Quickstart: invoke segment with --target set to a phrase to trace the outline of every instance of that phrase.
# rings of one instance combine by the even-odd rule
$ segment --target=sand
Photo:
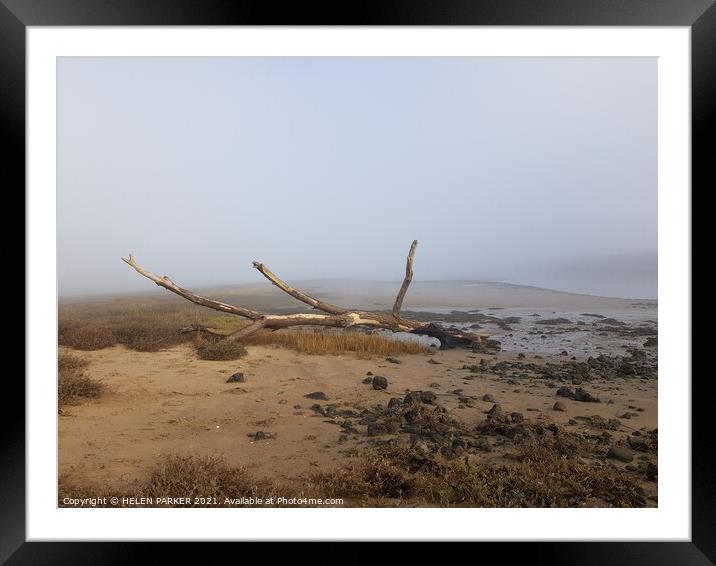
[[[401,364],[389,363],[381,359],[361,360],[350,354],[338,356],[311,356],[277,348],[248,346],[248,356],[235,362],[197,360],[194,349],[185,345],[161,352],[141,353],[119,346],[97,351],[77,352],[63,347],[61,351],[75,354],[90,361],[87,373],[110,386],[110,394],[65,408],[59,418],[59,473],[79,484],[100,486],[138,477],[164,454],[192,454],[223,455],[229,464],[248,467],[255,475],[299,484],[306,473],[340,467],[350,450],[367,442],[365,435],[344,435],[338,426],[309,408],[315,403],[332,403],[341,408],[359,409],[385,403],[393,396],[402,398],[407,390],[430,390],[436,392],[439,402],[455,417],[471,426],[483,421],[493,403],[481,401],[483,395],[491,393],[506,412],[522,412],[527,419],[548,419],[574,430],[588,426],[581,421],[568,423],[577,416],[599,415],[608,420],[631,410],[635,415],[612,432],[615,438],[624,437],[636,428],[657,428],[657,381],[634,379],[591,380],[583,387],[600,398],[602,403],[584,403],[556,396],[556,387],[543,379],[524,379],[515,385],[489,373],[473,375],[462,366],[477,364],[482,357],[491,363],[504,360],[517,361],[516,353],[500,352],[494,355],[475,354],[467,350],[436,351],[431,355],[401,356]],[[388,390],[379,391],[361,382],[369,371],[389,378]],[[247,377],[246,383],[226,383],[228,377],[239,370]],[[260,431],[275,434],[275,438],[257,441],[246,435]],[[316,401],[303,396],[317,390],[325,393],[329,401]],[[460,408],[459,397],[475,397],[470,407]],[[538,359],[529,353],[523,362],[545,363],[551,358]],[[558,399],[567,407],[565,413],[551,409]],[[430,357],[441,364],[427,363]]]

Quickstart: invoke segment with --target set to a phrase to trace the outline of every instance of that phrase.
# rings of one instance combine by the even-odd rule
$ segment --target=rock
[[[632,452],[628,449],[613,445],[612,445],[608,451],[606,455],[607,458],[614,459],[627,463],[633,462],[633,456]]]
[[[397,364],[402,364],[402,362],[400,359],[393,357],[388,357],[384,360],[390,363]]]
[[[494,403],[496,402],[494,397],[490,394],[486,394],[482,396],[482,401],[487,402]]]
[[[276,439],[276,433],[270,433],[263,431],[256,431],[258,432],[248,433],[247,436],[254,439],[252,441],[257,441],[271,439]]]
[[[226,383],[242,383],[246,382],[246,378],[243,372],[237,372],[232,375],[227,379]]]
[[[600,400],[592,395],[581,388],[577,388],[574,394],[574,400],[582,402],[600,402]]]
[[[430,358],[427,362],[427,363],[435,365],[439,365],[442,363]]]
[[[429,387],[434,388],[439,388],[440,386],[440,384],[436,382],[433,382],[429,384]]]
[[[575,394],[573,390],[571,388],[565,387],[561,387],[556,391],[556,395],[572,399],[574,399]]]
[[[535,322],[535,324],[544,325],[554,325],[567,324],[571,324],[571,320],[564,318],[553,318],[551,319],[546,319],[540,320]]]
[[[562,402],[560,401],[556,401],[553,406],[553,410],[563,412],[565,412],[567,409],[566,405]]]
[[[560,356],[567,356],[569,355],[567,351],[566,350],[562,350],[560,353]]]
[[[393,397],[388,402],[388,408],[392,409],[396,407],[398,407],[402,405],[402,401],[400,399]]]
[[[371,384],[373,380],[372,377],[365,377],[362,381],[363,384]]]
[[[641,450],[643,451],[648,449],[648,443],[647,439],[641,436],[628,436],[627,440],[630,447],[636,450]]]
[[[575,378],[577,377],[573,378],[572,379],[572,384],[575,385],[580,385],[582,384],[582,380],[579,378]]]
[[[422,403],[421,392],[419,391],[412,391],[407,393],[403,400],[403,404],[405,405],[418,404]]]
[[[374,436],[384,434],[391,432],[391,428],[387,422],[376,422],[368,425],[367,430],[367,434],[370,436]]]
[[[305,399],[306,398],[317,400],[328,400],[328,398],[324,392],[320,391],[317,391],[304,395]]]
[[[655,336],[651,336],[646,339],[646,340],[643,345],[645,347],[649,347],[649,348],[658,346],[658,338]]]
[[[387,389],[388,385],[388,379],[382,376],[375,375],[372,379],[372,385],[373,389],[378,390],[382,390]]]
[[[502,414],[502,409],[500,405],[498,404],[494,404],[492,408],[487,412],[488,416],[490,416]]]
[[[424,403],[429,404],[434,404],[437,398],[436,394],[431,391],[422,391],[420,394],[421,401]]]
[[[366,376],[373,376],[373,372],[372,371],[368,371],[367,373],[366,371]]]
[[[524,421],[524,417],[522,413],[517,412],[514,412],[510,413],[510,418],[511,422],[516,423],[520,423]]]
[[[518,359],[523,359],[525,358],[525,354],[520,352],[519,354],[518,352]]]
[[[596,322],[602,324],[603,324],[611,326],[624,326],[627,324],[626,323],[613,318],[604,318]]]
[[[631,413],[627,412],[625,412],[625,413],[621,415],[618,415],[617,414],[618,418],[625,419],[631,419]]]

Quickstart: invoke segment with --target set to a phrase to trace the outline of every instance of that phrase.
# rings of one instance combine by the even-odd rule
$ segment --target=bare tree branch
[[[254,267],[275,285],[291,296],[327,314],[309,313],[282,315],[270,315],[239,306],[232,305],[201,296],[180,287],[168,277],[161,277],[139,266],[131,255],[123,260],[140,274],[166,289],[196,304],[229,314],[233,314],[251,320],[250,324],[228,335],[223,335],[196,324],[181,331],[201,330],[225,340],[232,340],[244,338],[262,329],[276,330],[289,327],[310,325],[343,328],[364,326],[431,336],[439,339],[443,348],[458,346],[479,346],[487,336],[473,333],[456,328],[444,328],[438,325],[404,318],[400,316],[403,299],[412,280],[414,255],[418,243],[416,239],[412,244],[407,258],[406,275],[397,297],[391,314],[370,311],[352,310],[325,303],[291,287],[274,274],[260,262],[253,262]]]
[[[418,244],[418,240],[414,240],[410,248],[406,264],[406,274],[395,301],[392,311],[394,317],[399,317],[405,295],[412,280],[413,274],[413,265],[416,248]]]
[[[177,285],[167,276],[162,277],[140,267],[136,262],[131,253],[128,258],[121,258],[124,261],[142,275],[153,281],[158,285],[196,304],[224,312],[255,320],[261,319],[264,315],[262,313],[245,308],[228,304],[201,296],[182,288]]]
[[[332,314],[343,314],[349,311],[347,309],[326,303],[312,297],[300,291],[294,289],[274,274],[263,264],[255,260],[252,265],[269,280],[274,285],[280,288],[280,289],[296,299],[309,305],[316,309]]]

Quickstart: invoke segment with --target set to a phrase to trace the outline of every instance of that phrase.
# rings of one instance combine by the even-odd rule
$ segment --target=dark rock
[[[574,400],[582,402],[600,402],[600,400],[592,395],[581,388],[577,388],[574,394]]]
[[[645,437],[639,436],[629,436],[627,439],[629,446],[634,449],[644,451],[648,450],[648,441]]]
[[[486,394],[482,396],[482,401],[487,402],[494,403],[496,402],[494,397],[490,394]]]
[[[498,404],[494,404],[492,408],[487,412],[488,416],[502,414],[502,409],[500,405]]]
[[[517,412],[514,412],[510,413],[510,418],[511,422],[516,423],[520,423],[524,421],[524,417],[522,413]]]
[[[435,360],[432,358],[430,358],[427,362],[427,363],[435,365],[441,365],[441,362],[439,362]]]
[[[565,397],[567,398],[574,399],[575,395],[575,393],[571,388],[565,387],[559,387],[556,393],[559,396]]]
[[[436,382],[433,382],[428,385],[428,386],[432,388],[439,388],[440,386],[440,384]]]
[[[397,364],[402,364],[402,362],[400,359],[393,357],[388,357],[384,360],[390,363]]]
[[[382,376],[375,375],[372,379],[372,385],[373,389],[378,390],[382,390],[387,389],[388,385],[388,379]]]
[[[402,401],[400,399],[396,398],[391,398],[388,402],[388,408],[393,408],[398,407],[402,405]]]
[[[525,354],[520,352],[519,354],[518,352],[518,358],[521,359],[525,359]]]
[[[546,319],[540,320],[535,322],[535,324],[542,325],[554,325],[567,324],[571,324],[571,320],[564,318],[553,318],[551,319]]]
[[[305,399],[306,398],[317,400],[328,400],[328,398],[325,393],[321,391],[316,391],[318,392],[314,392],[304,395]]]
[[[613,318],[604,318],[594,323],[597,324],[603,324],[611,326],[626,326],[626,323]]]
[[[273,439],[277,438],[275,433],[270,433],[263,431],[259,431],[255,432],[246,434],[255,441]]]
[[[367,428],[367,432],[369,436],[374,436],[378,435],[394,433],[398,430],[398,424],[392,421],[379,421],[374,423],[369,424]]]
[[[237,372],[232,375],[228,378],[226,382],[229,383],[242,383],[246,382],[246,378],[243,372]]]
[[[615,459],[627,463],[633,462],[633,454],[629,449],[613,445],[612,445],[605,456],[610,459]]]
[[[428,404],[434,404],[437,398],[436,394],[431,391],[422,391],[420,395],[421,399],[422,402]]]
[[[412,391],[407,393],[403,401],[403,405],[421,404],[422,402],[421,391]]]
[[[371,384],[373,380],[372,377],[365,377],[362,381],[363,384]]]
[[[561,356],[567,356],[569,355],[567,351],[566,350],[562,350],[560,353]]]
[[[368,371],[367,373],[366,371],[366,376],[373,376],[373,372],[372,371]]]

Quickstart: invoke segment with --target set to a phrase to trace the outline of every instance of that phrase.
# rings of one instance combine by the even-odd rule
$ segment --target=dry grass
[[[87,361],[77,356],[66,354],[60,354],[58,360],[58,368],[59,372],[58,383],[58,397],[60,407],[78,402],[84,399],[100,397],[106,390],[106,386],[101,382],[87,376],[85,369],[88,365]]]
[[[62,304],[59,313],[59,344],[79,350],[96,350],[122,344],[131,349],[146,352],[157,351],[192,341],[195,337],[190,333],[181,333],[181,328],[194,324],[214,325],[231,329],[230,323],[236,324],[236,317],[217,317],[213,311],[193,305],[175,301],[134,302],[122,300],[105,300]],[[238,320],[239,325],[244,323]]]
[[[245,340],[246,344],[267,345],[291,349],[302,353],[320,355],[336,355],[349,352],[355,353],[358,358],[369,359],[376,356],[393,356],[403,354],[420,354],[429,353],[430,349],[416,342],[407,342],[395,340],[379,334],[368,334],[350,331],[341,331],[335,332],[323,330],[294,330],[292,331],[262,332],[252,336]]]
[[[193,333],[182,333],[180,329],[192,325],[206,326],[226,335],[248,324],[245,320],[232,316],[218,314],[211,310],[180,301],[129,301],[120,299],[69,303],[61,305],[59,320],[59,344],[79,350],[97,350],[120,344],[137,351],[153,352],[196,341],[198,354],[202,359],[223,360],[237,359],[243,355],[238,347],[214,346],[209,336],[197,336]],[[399,341],[382,334],[370,334],[347,330],[308,329],[301,329],[259,333],[244,340],[243,344],[266,345],[292,349],[302,353],[320,355],[336,355],[353,352],[357,357],[368,359],[373,357],[428,353],[430,349],[416,342]]]
[[[448,461],[421,453],[409,447],[391,445],[358,454],[352,463],[334,472],[319,474],[312,479],[330,497],[351,498],[366,506],[403,506],[408,505],[484,507],[643,507],[646,503],[637,491],[637,485],[625,475],[609,466],[588,465],[575,460],[568,460],[543,447],[522,448],[515,463],[499,464],[483,460],[475,463],[467,459]]]
[[[243,344],[236,341],[215,341],[211,342],[198,340],[197,355],[200,359],[207,360],[216,360],[220,361],[231,360],[237,360],[247,355],[247,351]]]
[[[215,497],[216,501],[194,503],[171,506],[228,506],[224,498],[274,497],[281,495],[299,497],[342,498],[346,506],[383,507],[513,507],[644,507],[646,501],[637,493],[638,486],[621,472],[607,465],[587,464],[574,460],[566,460],[543,446],[524,447],[515,462],[497,463],[486,460],[472,462],[468,459],[445,460],[433,455],[427,455],[407,446],[385,445],[360,452],[341,468],[301,479],[301,492],[268,480],[257,480],[244,468],[230,466],[220,457],[166,456],[150,469],[144,479],[112,487],[103,486],[95,489],[73,485],[67,475],[60,478],[60,507],[64,497],[179,497]]]
[[[148,478],[142,486],[141,491],[144,496],[159,497],[178,493],[183,497],[205,497],[209,495],[222,500],[226,497],[236,498],[245,497],[267,497],[270,493],[270,487],[267,483],[256,481],[244,468],[230,467],[223,458],[206,456],[202,457],[169,455],[151,470]]]
[[[255,479],[243,468],[229,466],[223,458],[207,456],[166,455],[147,471],[144,479],[130,481],[120,485],[91,487],[76,485],[67,473],[59,478],[58,506],[68,506],[62,501],[66,498],[106,498],[117,497],[120,501],[118,506],[126,506],[121,503],[122,497],[154,498],[163,497],[189,498],[191,502],[176,505],[154,504],[155,507],[167,506],[176,507],[221,507],[225,506],[238,507],[243,505],[226,504],[225,498],[239,499],[243,497],[266,498],[275,495],[275,489],[270,482]],[[207,498],[216,498],[215,504]],[[201,498],[197,503],[193,498]]]

